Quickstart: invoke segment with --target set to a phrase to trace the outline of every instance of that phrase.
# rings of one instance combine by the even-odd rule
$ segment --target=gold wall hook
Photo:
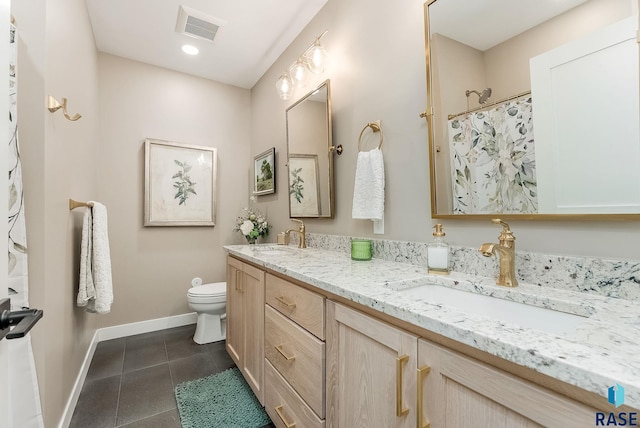
[[[62,108],[63,114],[65,118],[71,121],[76,121],[82,117],[81,115],[76,113],[73,117],[67,111],[67,98],[61,98],[62,102],[61,103],[51,96],[49,94],[48,99],[48,110],[53,113]]]

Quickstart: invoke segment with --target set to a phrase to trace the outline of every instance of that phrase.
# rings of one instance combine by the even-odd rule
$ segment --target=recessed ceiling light
[[[199,49],[196,47],[192,45],[183,45],[182,47],[182,51],[187,54],[190,55],[196,55],[199,53]]]

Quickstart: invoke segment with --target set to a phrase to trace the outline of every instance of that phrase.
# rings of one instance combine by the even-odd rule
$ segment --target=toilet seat
[[[210,283],[195,287],[191,287],[188,292],[188,296],[195,297],[220,297],[226,295],[226,282],[219,282],[215,283]]]
[[[216,283],[210,283],[195,287],[191,287],[188,292],[188,301],[192,303],[222,303],[226,302],[226,282],[220,282]]]

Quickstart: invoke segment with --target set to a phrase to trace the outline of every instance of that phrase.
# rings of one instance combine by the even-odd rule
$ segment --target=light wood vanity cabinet
[[[394,325],[393,318],[381,316],[385,321],[341,303],[335,302],[320,294],[229,256],[227,272],[227,349],[277,428],[351,428],[438,427],[451,428],[474,426],[504,428],[546,426],[551,427],[593,426],[596,410],[495,367],[419,337],[420,329],[411,329],[415,334]]]
[[[481,427],[504,428],[547,426],[554,427],[593,426],[596,410],[495,368],[426,340],[351,308],[329,301],[327,307],[327,424],[333,428],[381,427]]]
[[[424,414],[422,428],[428,420],[432,427],[466,427],[470,426],[503,428],[524,427],[581,427],[594,426],[596,410],[503,371],[428,341],[422,339],[418,340],[418,360],[419,366],[430,368],[430,372],[423,377],[421,398]]]
[[[325,405],[325,384],[324,297],[283,279],[267,273],[266,277],[265,334],[264,350],[265,356],[265,408],[275,425],[280,428],[324,427]]]
[[[265,272],[253,266],[229,257],[227,263],[227,290],[226,349],[257,397],[260,403],[264,405],[264,313],[265,291]]]

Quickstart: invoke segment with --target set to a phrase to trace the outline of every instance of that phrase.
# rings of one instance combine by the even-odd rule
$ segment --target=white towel
[[[375,149],[365,152],[359,152],[357,160],[354,188],[353,204],[352,211],[352,218],[357,219],[370,219],[374,221],[382,220],[384,211],[384,188],[385,184],[383,156],[380,149]]]
[[[86,311],[101,314],[109,313],[113,298],[110,253],[108,236],[107,213],[106,207],[102,204],[91,200],[88,204],[93,206],[87,208],[84,215],[82,232],[79,289],[77,299],[77,306],[84,307]]]

